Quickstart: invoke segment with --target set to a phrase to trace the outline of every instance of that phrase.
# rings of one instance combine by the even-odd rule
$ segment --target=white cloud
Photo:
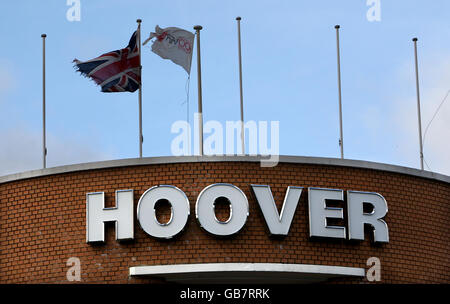
[[[0,176],[15,173],[42,168],[42,135],[41,133],[22,126],[8,129],[0,132]],[[71,164],[105,160],[113,158],[112,154],[92,150],[89,146],[89,142],[71,138],[59,138],[47,133],[47,148],[48,152],[47,159],[47,167],[51,167]]]
[[[412,63],[403,66],[400,76],[400,81],[411,83],[410,92],[401,97],[397,97],[395,101],[395,114],[392,118],[394,128],[393,131],[399,143],[399,154],[403,157],[405,161],[415,167],[420,167],[419,148],[419,139],[417,107],[414,67]],[[442,56],[434,54],[433,56],[422,56],[425,58],[419,63],[420,91],[421,102],[422,132],[424,133],[435,112],[450,88],[450,56],[446,55]],[[425,137],[424,146],[425,169],[443,174],[450,175],[450,95],[432,122]]]

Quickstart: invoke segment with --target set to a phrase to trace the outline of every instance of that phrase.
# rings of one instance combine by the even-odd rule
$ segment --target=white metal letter
[[[290,186],[287,189],[286,193],[280,214],[279,214],[269,185],[251,185],[253,191],[256,197],[256,199],[261,209],[267,225],[271,234],[274,235],[287,235],[293,219],[297,205],[299,201],[303,188]]]
[[[389,243],[389,238],[388,227],[386,223],[382,218],[387,214],[388,210],[387,203],[383,196],[377,193],[373,193],[353,191],[347,191],[348,209],[348,217],[349,239],[364,240],[364,224],[369,224],[373,227],[374,239],[375,242],[382,242]],[[366,203],[371,204],[373,208],[372,212],[366,214],[363,210],[363,204]]]
[[[189,201],[184,192],[175,186],[165,185],[160,185],[148,189],[141,197],[138,203],[137,212],[137,217],[141,227],[148,234],[154,237],[168,239],[173,237],[182,231],[186,224],[190,213],[189,209],[190,209]],[[155,204],[161,200],[167,200],[171,206],[171,216],[169,222],[162,224],[157,221],[155,210]]]
[[[341,238],[345,239],[346,234],[345,227],[337,226],[331,226],[327,225],[327,218],[332,218],[343,219],[343,209],[335,207],[327,207],[326,200],[336,200],[343,201],[343,190],[334,189],[330,189],[308,188],[309,221],[310,227],[310,236],[337,238]]]
[[[87,193],[87,227],[86,231],[87,235],[87,242],[105,242],[104,223],[107,222],[115,222],[116,240],[133,239],[134,235],[133,200],[133,190],[118,190],[116,193],[116,207],[109,208],[105,208],[105,201],[104,192],[91,193]]]
[[[196,216],[202,228],[214,235],[225,236],[237,233],[245,224],[249,213],[249,207],[247,198],[243,192],[235,186],[230,184],[213,184],[202,190],[197,199],[196,206]],[[214,205],[216,200],[221,197],[226,198],[230,203],[230,218],[224,222],[218,220],[215,215]]]

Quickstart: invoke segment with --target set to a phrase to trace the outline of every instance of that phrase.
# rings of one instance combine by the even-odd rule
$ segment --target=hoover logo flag
[[[140,59],[137,41],[137,33],[134,32],[127,47],[123,49],[110,52],[88,61],[82,62],[76,59],[74,61],[76,69],[83,75],[92,79],[101,87],[102,92],[122,92],[124,91],[133,92],[138,89],[141,82],[140,69]]]
[[[168,59],[184,68],[188,74],[190,74],[193,46],[193,44],[195,35],[188,31],[175,27],[161,28],[157,25],[155,29],[156,33],[151,32],[150,37],[142,44],[144,45],[153,38],[156,37],[152,45],[152,51],[164,59]]]

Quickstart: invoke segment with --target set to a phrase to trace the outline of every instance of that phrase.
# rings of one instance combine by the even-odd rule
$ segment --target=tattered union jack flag
[[[106,53],[96,58],[82,62],[76,59],[73,61],[77,70],[84,76],[92,78],[101,88],[102,92],[122,92],[126,91],[133,92],[138,89],[141,81],[140,68],[140,59],[137,41],[137,32],[134,32],[126,48]]]

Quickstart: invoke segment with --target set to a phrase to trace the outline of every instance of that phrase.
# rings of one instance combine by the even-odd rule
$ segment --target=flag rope
[[[189,127],[190,129],[190,105],[189,101],[190,83],[190,74],[188,74],[185,85],[186,99],[180,104],[182,105],[186,104],[187,109],[186,110],[186,120],[187,124]],[[189,131],[188,138],[188,148],[189,154],[187,155],[190,155],[190,133]]]
[[[192,154],[191,153],[191,149],[190,145],[191,141],[190,135],[190,122],[189,115],[190,117],[189,108],[189,98],[190,80],[190,75],[188,75],[187,82],[186,98],[187,108],[187,123],[189,127],[188,130],[189,130],[188,135],[188,155]]]
[[[438,113],[442,106],[446,100],[450,93],[450,90],[448,90],[447,93],[444,98],[441,102],[434,114],[432,118],[428,124],[425,130],[423,137],[423,145],[425,145],[425,140],[427,132],[431,124]]]
[[[428,124],[425,130],[423,137],[423,146],[425,146],[425,141],[428,130],[431,124],[435,118],[442,106],[445,102],[450,93],[450,90],[448,90],[444,98],[441,102],[434,114],[432,118]],[[430,171],[432,171],[431,167],[429,165],[424,156],[424,161],[426,166],[427,166]]]

